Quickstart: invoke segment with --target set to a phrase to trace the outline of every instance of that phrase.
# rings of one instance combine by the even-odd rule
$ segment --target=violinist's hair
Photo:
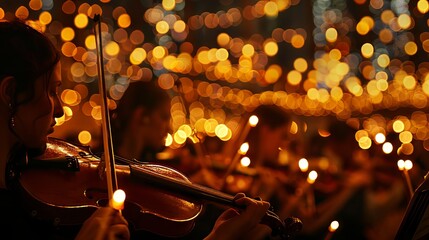
[[[0,81],[9,76],[14,77],[15,81],[15,94],[12,98],[12,104],[15,109],[17,105],[33,100],[34,96],[34,84],[37,79],[41,77],[46,77],[45,86],[47,89],[49,80],[54,68],[60,59],[60,54],[55,47],[49,38],[42,33],[31,27],[25,23],[17,20],[11,21],[0,21]],[[27,97],[20,102],[16,102],[16,97],[22,93]]]

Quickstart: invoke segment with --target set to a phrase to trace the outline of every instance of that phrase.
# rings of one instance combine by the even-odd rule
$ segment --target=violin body
[[[34,160],[29,160],[29,167],[21,172],[19,179],[20,192],[24,197],[25,206],[34,218],[46,221],[50,221],[55,225],[61,226],[78,225],[82,224],[97,208],[108,204],[107,185],[100,167],[101,160],[85,149],[60,140],[50,138],[44,155]],[[203,205],[197,200],[175,194],[169,191],[157,188],[131,176],[129,165],[116,165],[116,170],[119,186],[127,195],[125,205],[122,213],[134,230],[143,230],[170,237],[178,237],[183,236],[190,232],[194,226],[194,221],[201,212]],[[149,165],[144,167],[168,176],[186,181],[185,177],[177,171],[158,165]]]
[[[49,138],[46,151],[42,156],[28,160],[28,166],[19,173],[17,188],[24,200],[23,206],[29,211],[34,218],[60,226],[69,226],[80,225],[99,207],[109,205],[109,199],[105,176],[106,172],[101,159],[93,154],[86,148],[74,145],[59,139]],[[119,188],[125,191],[126,197],[122,214],[127,220],[132,231],[147,231],[160,236],[171,237],[181,237],[191,232],[195,224],[195,220],[203,210],[203,203],[208,202],[224,206],[234,207],[239,210],[242,206],[235,205],[234,196],[196,184],[192,184],[186,177],[179,172],[164,166],[145,163],[138,163],[130,161],[128,165],[114,164]],[[296,218],[289,218],[284,221],[279,219],[275,213],[269,210],[259,223],[269,226],[272,230],[272,236],[278,236],[282,239],[290,239],[302,229],[302,222]]]

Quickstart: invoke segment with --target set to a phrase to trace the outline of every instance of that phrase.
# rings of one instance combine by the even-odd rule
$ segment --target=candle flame
[[[398,159],[397,165],[399,170],[401,171],[405,169],[405,161],[401,159],[399,161]]]
[[[251,127],[255,127],[257,125],[259,120],[257,116],[256,115],[252,115],[249,119],[249,123]]]
[[[302,172],[306,172],[308,170],[309,164],[307,159],[303,158],[301,158],[298,163],[299,167]]]
[[[313,184],[317,178],[318,176],[317,172],[315,170],[311,171],[308,175],[307,182],[311,184]]]
[[[411,160],[407,160],[404,162],[404,166],[406,170],[408,170],[412,169],[413,165],[412,161]]]
[[[244,157],[240,160],[240,164],[244,167],[248,167],[250,164],[251,163],[250,158],[246,157]]]
[[[122,210],[124,206],[124,202],[126,197],[126,195],[124,191],[120,189],[117,189],[114,193],[112,197],[112,207],[116,209],[117,210]]]
[[[339,226],[339,222],[337,221],[332,221],[329,227],[329,231],[331,232],[335,232],[338,228]]]
[[[244,143],[240,146],[239,153],[243,155],[246,154],[249,149],[249,144],[246,142]]]

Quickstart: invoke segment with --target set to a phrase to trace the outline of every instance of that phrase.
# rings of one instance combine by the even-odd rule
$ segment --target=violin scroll
[[[281,221],[279,218],[275,213],[269,210],[266,215],[262,218],[261,223],[271,227],[272,231],[271,235],[275,237],[279,237],[280,239],[289,240],[294,238],[296,234],[298,234],[302,229],[303,225],[302,221],[298,218],[294,217],[289,217],[285,219],[287,220]]]
[[[302,222],[299,218],[293,217],[289,217],[284,221],[285,223],[285,225],[286,239],[290,239],[294,238],[296,234],[297,234],[301,231],[303,227],[303,223]]]

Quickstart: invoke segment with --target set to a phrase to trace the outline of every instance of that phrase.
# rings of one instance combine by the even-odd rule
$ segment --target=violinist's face
[[[25,146],[29,148],[45,148],[48,134],[53,133],[53,128],[56,123],[55,118],[63,115],[63,110],[58,95],[58,90],[61,83],[61,65],[58,63],[50,77],[49,81],[46,81],[46,76],[43,76],[36,80],[34,87],[34,98],[30,101],[19,106],[15,115],[15,125],[14,129],[16,133]]]

